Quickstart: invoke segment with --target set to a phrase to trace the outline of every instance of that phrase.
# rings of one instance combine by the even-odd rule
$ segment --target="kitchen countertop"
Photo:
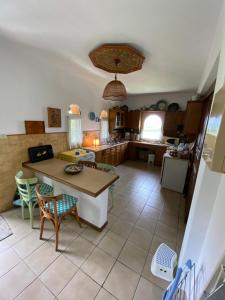
[[[100,194],[113,183],[119,178],[119,176],[104,172],[96,169],[86,167],[85,166],[81,172],[75,175],[69,175],[64,172],[64,167],[69,163],[59,159],[54,158],[47,160],[43,161],[34,163],[23,163],[23,167],[27,168],[35,172],[39,173],[71,187],[77,190],[87,194],[91,196],[96,197]]]
[[[130,143],[140,144],[147,145],[151,145],[163,147],[167,147],[171,145],[168,144],[160,143],[143,141],[130,141]]]
[[[95,152],[99,152],[104,150],[112,148],[120,145],[129,143],[129,141],[125,141],[120,143],[115,144],[111,144],[95,146],[90,146],[82,147],[83,149],[88,150]]]
[[[150,145],[162,147],[166,147],[170,146],[170,145],[162,143],[156,143],[144,141],[126,141],[119,143],[115,144],[111,144],[95,146],[90,146],[82,147],[83,149],[88,150],[95,152],[98,152],[115,147],[119,145],[131,143],[137,144]]]

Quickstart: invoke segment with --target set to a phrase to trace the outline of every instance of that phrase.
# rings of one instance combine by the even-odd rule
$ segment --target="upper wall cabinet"
[[[141,112],[139,111],[130,111],[128,112],[127,113],[127,118],[126,127],[130,129],[133,129],[138,132],[140,131],[141,117]]]
[[[186,111],[184,126],[184,133],[188,136],[190,140],[194,141],[198,134],[201,122],[202,114],[204,103],[203,101],[188,101]]]
[[[120,109],[110,109],[109,112],[109,133],[112,133],[113,130],[116,129],[124,128],[126,124],[126,112]]]
[[[185,112],[183,111],[173,112],[167,111],[165,115],[164,127],[163,132],[165,136],[169,136],[174,137],[178,136],[178,132],[181,131],[182,131],[184,124],[185,116]]]

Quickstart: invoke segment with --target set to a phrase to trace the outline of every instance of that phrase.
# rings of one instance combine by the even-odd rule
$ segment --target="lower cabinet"
[[[126,144],[122,144],[113,146],[112,147],[95,153],[96,157],[95,159],[97,163],[105,163],[110,164],[116,166],[120,164],[126,160],[127,159],[127,155],[128,143],[124,143]]]

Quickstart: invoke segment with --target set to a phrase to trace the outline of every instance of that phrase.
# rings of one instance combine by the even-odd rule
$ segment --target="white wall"
[[[184,263],[186,259],[191,258],[196,262],[196,267],[198,295],[198,300],[206,287],[207,287],[219,265],[223,259],[225,254],[225,240],[224,236],[225,220],[225,175],[220,173],[211,172],[203,160],[202,158],[191,209],[180,257],[180,264]],[[215,91],[216,93],[225,83],[225,3],[224,3],[220,18],[217,32],[215,38],[215,42],[212,46],[211,56],[209,58],[203,77],[206,81],[200,83],[200,89],[204,91],[204,86],[207,85],[209,76],[214,66],[214,62],[218,61],[218,68]],[[219,50],[215,48],[219,46]],[[218,53],[220,53],[219,59],[218,57]]]
[[[192,99],[190,98],[197,92],[195,91],[186,91],[186,92],[166,93],[146,94],[129,95],[127,100],[122,102],[122,105],[127,105],[131,110],[140,108],[144,106],[148,106],[148,107],[153,104],[155,104],[160,100],[166,100],[169,104],[173,102],[178,102],[182,110],[185,110],[187,101]]]
[[[21,44],[7,39],[6,37],[0,36],[0,128],[0,134],[17,134],[25,132],[24,124],[24,120],[47,120],[47,107],[54,107],[62,109],[62,128],[52,129],[47,127],[46,121],[46,132],[59,131],[66,131],[66,115],[68,110],[69,104],[74,103],[78,104],[81,108],[83,121],[83,130],[95,130],[99,129],[99,123],[88,120],[88,112],[93,111],[99,115],[102,108],[106,108],[109,104],[101,98],[102,91],[88,76],[82,69],[78,73],[72,63],[50,53]]]

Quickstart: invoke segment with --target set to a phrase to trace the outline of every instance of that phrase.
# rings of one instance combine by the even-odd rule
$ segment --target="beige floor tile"
[[[27,287],[35,278],[35,276],[24,262],[21,262],[17,265],[2,277],[0,279],[0,291],[1,291],[0,295],[0,299],[3,300],[8,300],[13,299]]]
[[[93,244],[82,237],[80,236],[71,243],[69,247],[65,249],[64,255],[77,266],[80,267],[82,264],[90,254],[94,248],[95,247],[94,244]]]
[[[158,197],[153,194],[151,194],[146,204],[146,205],[159,210],[162,211],[164,206],[164,202],[160,197],[156,198]]]
[[[132,223],[120,220],[112,227],[111,231],[125,238],[127,238],[132,230],[133,226],[133,224]]]
[[[169,283],[166,281],[154,276],[151,272],[151,264],[153,255],[151,254],[149,254],[146,261],[142,274],[142,278],[143,277],[164,290],[167,286],[168,288]]]
[[[176,243],[178,231],[177,229],[170,227],[162,223],[158,222],[156,228],[155,234],[163,239],[164,239],[170,242],[175,243]]]
[[[74,239],[78,237],[78,235],[76,231],[71,229],[70,227],[65,227],[59,231],[59,237],[58,250],[60,251],[64,251],[71,243]],[[55,235],[53,235],[49,240],[48,242],[51,246],[55,247]]]
[[[36,250],[30,255],[25,259],[25,261],[34,273],[37,275],[41,274],[60,254],[60,252],[56,252],[54,248],[47,243],[46,243]]]
[[[145,250],[148,250],[150,247],[153,235],[152,233],[142,228],[136,227],[135,227],[131,233],[128,239],[129,240],[135,244],[137,246]]]
[[[72,298],[73,299],[86,300],[91,300],[95,299],[96,295],[97,295],[100,288],[100,286],[89,277],[82,272],[83,271],[78,271],[72,279],[60,294],[59,293],[58,299],[61,300],[68,300]]]
[[[27,257],[28,255],[41,246],[44,242],[44,241],[39,239],[39,232],[36,231],[32,231],[32,232],[22,239],[17,243],[13,246],[13,248],[20,257],[23,258]]]
[[[176,229],[178,226],[178,217],[167,213],[168,212],[163,211],[160,216],[159,221],[164,224],[170,227],[172,227]]]
[[[143,268],[145,263],[145,260],[147,256],[147,251],[144,250],[138,247],[132,243],[128,241],[127,241],[118,259],[121,262],[138,273],[141,274]]]
[[[83,222],[81,228],[78,223],[74,220],[75,219],[71,217],[71,219],[70,217],[67,221],[67,219],[62,223],[66,225],[64,226],[75,232],[78,234],[81,234],[88,226],[84,223]]]
[[[21,261],[21,260],[13,249],[10,248],[0,254],[0,277],[6,273]],[[0,243],[1,245],[1,241]]]
[[[36,279],[33,283],[26,288],[16,299],[17,300],[31,300],[29,299],[36,300],[52,300],[54,299],[54,295],[49,291],[39,279]]]
[[[116,222],[118,221],[118,217],[115,216],[109,213],[108,216],[108,224],[106,226],[107,229],[111,229]]]
[[[160,216],[161,212],[161,211],[157,209],[150,206],[146,205],[142,212],[141,216],[147,217],[153,219],[158,220]]]
[[[156,223],[157,223],[156,219],[149,217],[145,215],[144,215],[140,216],[140,217],[135,225],[138,227],[140,227],[154,234],[156,227]]]
[[[40,276],[41,281],[45,284],[54,295],[58,295],[61,291],[72,278],[78,269],[74,264],[62,255],[60,255]]]
[[[89,227],[90,228],[88,228],[80,235],[89,241],[96,245],[101,241],[104,236],[108,231],[108,229],[104,228],[101,232],[97,231],[96,230]]]
[[[99,248],[95,248],[94,250],[82,266],[82,270],[87,274],[94,280],[99,284],[102,285],[104,282],[112,267],[115,262],[115,259],[100,249]]]
[[[115,300],[116,298],[107,291],[106,290],[102,288],[99,292],[96,298],[94,299],[97,300]]]
[[[140,212],[132,207],[129,207],[129,206],[119,215],[119,219],[122,220],[132,223],[135,223],[137,220],[140,214]]]
[[[110,231],[109,231],[102,240],[99,244],[98,247],[102,249],[109,254],[114,257],[117,258],[126,240],[120,236]]]
[[[151,300],[149,299],[156,300],[161,300],[162,298],[163,290],[156,286],[150,282],[143,278],[141,278],[136,291],[134,298],[134,300]]]
[[[118,262],[114,265],[114,266],[107,279],[103,287],[107,290],[117,298],[121,300],[128,300],[132,299],[139,280],[139,275],[125,266]]]

